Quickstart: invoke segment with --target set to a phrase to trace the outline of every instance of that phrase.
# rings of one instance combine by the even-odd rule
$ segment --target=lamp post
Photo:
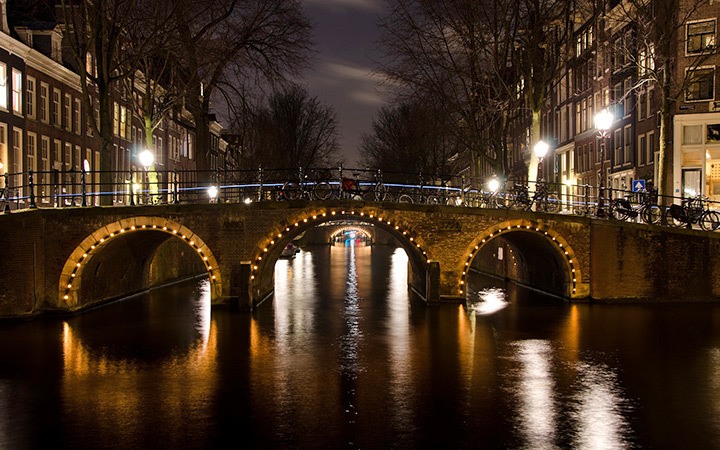
[[[605,157],[604,153],[606,140],[609,136],[609,130],[614,119],[613,114],[607,109],[603,109],[594,116],[594,124],[598,131],[598,137],[600,140],[599,157],[600,155],[600,171],[598,187],[598,207],[596,213],[597,217],[606,217],[604,206],[605,206],[604,192],[605,188],[605,171],[604,167]]]
[[[549,150],[549,146],[545,141],[539,140],[535,145],[533,150],[538,159],[537,174],[536,179],[536,183],[542,181],[542,163],[544,158],[547,154]]]
[[[144,177],[143,184],[148,183],[147,192],[150,190],[148,174],[149,168],[153,165],[154,161],[154,154],[148,149],[144,149],[138,156],[139,160],[141,164],[144,168]]]

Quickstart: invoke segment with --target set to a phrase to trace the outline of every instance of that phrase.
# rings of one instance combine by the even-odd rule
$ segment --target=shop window
[[[683,144],[702,144],[702,133],[703,125],[687,125],[683,127]]]

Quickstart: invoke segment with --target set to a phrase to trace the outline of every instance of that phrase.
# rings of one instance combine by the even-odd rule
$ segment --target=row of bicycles
[[[720,226],[720,212],[711,209],[709,199],[701,195],[692,195],[682,199],[680,204],[673,204],[667,207],[659,205],[657,189],[641,192],[613,191],[609,189],[604,193],[610,197],[600,202],[597,195],[589,196],[590,186],[585,186],[585,197],[574,195],[572,199],[563,199],[551,189],[551,184],[541,180],[536,182],[533,191],[526,184],[516,183],[502,189],[497,185],[482,189],[477,189],[470,186],[455,187],[443,182],[413,184],[385,183],[379,170],[370,175],[355,173],[334,178],[327,174],[313,173],[304,175],[301,170],[297,181],[288,181],[277,185],[277,200],[314,199],[319,200],[342,199],[475,207],[556,213],[568,213],[665,226],[692,228],[696,226],[704,230],[717,230]],[[621,192],[621,196],[612,196]]]

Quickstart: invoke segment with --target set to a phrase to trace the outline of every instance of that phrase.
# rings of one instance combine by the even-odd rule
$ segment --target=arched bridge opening
[[[274,273],[276,263],[289,243],[312,228],[339,223],[348,224],[340,228],[344,230],[352,229],[371,237],[368,227],[378,228],[393,238],[396,242],[407,253],[409,265],[408,283],[420,296],[426,296],[427,273],[429,264],[427,252],[423,247],[422,239],[417,236],[410,225],[395,217],[392,212],[382,212],[375,209],[367,210],[361,206],[356,209],[340,210],[326,209],[304,210],[282,223],[258,245],[251,269],[251,288],[252,306],[256,306],[274,292]]]
[[[58,305],[60,309],[77,310],[96,304],[141,292],[151,287],[206,273],[210,281],[211,297],[220,297],[222,282],[217,261],[213,253],[202,239],[186,227],[167,219],[155,217],[134,217],[115,222],[95,231],[81,242],[66,261],[60,276]]]
[[[529,223],[525,221],[510,221],[488,229],[468,252],[461,285],[466,285],[470,271],[475,271],[514,282],[550,294],[569,299],[575,297],[579,290],[584,290],[580,283],[581,277],[580,268],[574,251],[565,239],[552,229],[543,225]]]

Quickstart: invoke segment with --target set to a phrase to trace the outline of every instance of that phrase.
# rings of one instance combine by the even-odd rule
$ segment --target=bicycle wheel
[[[640,215],[642,221],[647,224],[651,224],[655,225],[660,223],[662,218],[662,213],[661,208],[657,205],[650,205],[642,208]]]
[[[616,220],[622,221],[626,221],[629,217],[627,211],[618,204],[617,202],[613,201],[610,205],[610,216]]]
[[[282,188],[283,195],[285,199],[290,200],[296,200],[300,198],[301,192],[299,185],[295,182],[286,182]]]
[[[333,195],[333,191],[332,187],[329,182],[322,181],[316,184],[313,189],[313,195],[316,199],[321,200],[326,200],[330,199]]]
[[[388,190],[386,186],[382,183],[377,183],[374,187],[373,191],[374,193],[375,201],[384,201],[388,200]]]
[[[401,194],[398,198],[397,202],[400,203],[412,203],[414,202],[412,196],[408,194]]]
[[[670,208],[666,208],[663,214],[664,219],[663,221],[667,226],[679,228],[685,226],[687,223],[673,216],[671,212]]]
[[[560,209],[561,203],[558,195],[554,193],[549,193],[543,203],[544,210],[550,213],[557,213]]]
[[[714,231],[720,227],[720,214],[715,211],[705,211],[701,216],[700,221],[700,225],[703,230],[710,231]]]

